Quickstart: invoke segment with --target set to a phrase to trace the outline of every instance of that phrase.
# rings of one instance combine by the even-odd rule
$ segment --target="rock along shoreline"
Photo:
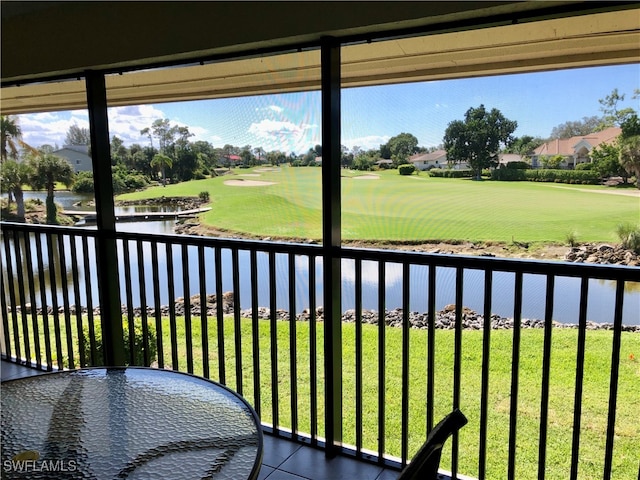
[[[444,330],[454,330],[456,325],[456,305],[448,305],[435,314],[435,329]],[[484,330],[484,315],[464,306],[461,313],[462,330]],[[402,328],[404,312],[400,307],[392,310],[385,310],[384,319],[386,326]],[[513,329],[514,319],[492,313],[490,323],[492,330]],[[428,313],[410,312],[408,316],[410,328],[428,329]],[[362,310],[361,319],[362,324],[377,325],[381,316],[376,310]],[[222,295],[222,313],[227,316],[234,314],[233,293],[228,292]],[[216,295],[212,294],[206,296],[206,316],[216,318],[218,310]],[[200,295],[194,295],[189,300],[191,318],[200,317],[202,311],[201,306]],[[544,328],[545,324],[544,320],[523,318],[520,323],[520,328]],[[586,326],[587,330],[613,330],[613,324],[587,321]],[[185,298],[177,298],[173,310],[176,316],[185,316]],[[257,307],[256,312],[259,320],[270,320],[272,314],[271,309],[266,307]],[[342,315],[342,322],[353,323],[357,321],[356,310],[348,309]],[[274,314],[277,321],[289,321],[289,312],[283,309],[277,309]],[[295,317],[298,322],[307,322],[311,320],[311,313],[309,309],[305,309]],[[555,328],[578,328],[578,324],[553,321],[551,325]],[[640,333],[640,325],[622,325],[622,331]],[[315,314],[316,321],[324,321],[324,307],[317,307]],[[243,318],[253,318],[253,309],[242,309],[239,314]],[[167,305],[160,307],[160,316],[168,317],[171,308]],[[156,316],[155,308],[147,306],[146,313],[148,320]],[[132,312],[135,319],[143,316],[142,308],[136,306]],[[70,315],[76,315],[76,305],[70,305],[69,309]],[[121,305],[123,317],[128,315],[127,305]],[[93,315],[100,315],[100,307],[93,309]],[[25,306],[26,313],[31,313],[30,304]],[[38,306],[35,313],[42,314],[42,309]],[[87,314],[87,307],[81,307],[81,312]],[[64,314],[64,307],[59,307],[59,314]],[[50,306],[46,312],[53,315],[53,310]],[[18,307],[17,312],[22,311]]]

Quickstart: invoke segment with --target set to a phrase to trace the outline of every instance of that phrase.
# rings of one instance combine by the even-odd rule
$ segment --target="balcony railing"
[[[635,476],[638,461],[625,455],[637,432],[637,418],[617,417],[619,390],[634,388],[622,367],[621,344],[638,346],[637,328],[625,325],[638,316],[635,293],[640,278],[638,268],[529,261],[345,248],[334,252],[341,261],[343,318],[340,347],[334,355],[341,366],[341,453],[370,462],[400,467],[408,462],[438,419],[453,408],[461,408],[471,421],[453,440],[443,456],[443,468],[481,478],[553,478],[552,470],[574,479],[588,467],[609,479],[615,471]],[[225,383],[247,398],[259,414],[267,432],[325,448],[325,405],[334,379],[327,378],[322,308],[323,250],[321,246],[197,237],[116,233],[121,298],[128,363],[186,371]],[[48,370],[101,364],[103,354],[95,255],[96,230],[3,223],[2,228],[2,357]],[[594,289],[606,283],[614,294],[606,305],[608,330],[592,333]],[[591,361],[592,338],[610,345],[600,379],[585,378],[585,365]],[[576,325],[556,343],[557,313],[567,303],[577,304],[562,321]],[[497,305],[510,311],[508,325],[493,313]],[[569,378],[557,375],[565,358],[569,358]],[[530,308],[542,312],[538,322],[524,318]],[[573,285],[575,294],[567,293],[565,285]],[[449,312],[437,312],[447,303]],[[464,308],[471,302],[476,313]]]

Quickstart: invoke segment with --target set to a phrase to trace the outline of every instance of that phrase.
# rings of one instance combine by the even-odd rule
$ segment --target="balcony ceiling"
[[[2,87],[2,114],[87,108],[83,80],[46,83],[30,83],[58,76],[80,76],[88,69],[127,73],[107,76],[108,99],[111,106],[311,90],[320,89],[320,56],[317,48],[272,55],[254,49],[293,47],[302,43],[311,47],[327,34],[350,41],[342,52],[342,85],[348,87],[513,73],[640,62],[640,7],[636,4],[609,4],[603,9],[594,9],[592,2],[178,2],[2,2],[2,83],[26,82],[21,86]],[[127,71],[168,62],[181,62],[188,66]],[[412,28],[426,32],[421,36],[394,37],[397,32],[414,32]],[[576,9],[572,13],[548,14],[550,7],[568,8]],[[224,58],[255,51],[251,58],[220,61]],[[34,36],[34,31],[56,32]],[[380,39],[387,31],[392,39]],[[71,24],[73,28],[63,29],[58,26]],[[369,33],[374,41],[366,42]]]

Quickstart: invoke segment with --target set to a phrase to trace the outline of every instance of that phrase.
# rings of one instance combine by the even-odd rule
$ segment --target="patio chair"
[[[438,472],[442,449],[446,440],[453,434],[465,425],[469,421],[459,409],[455,409],[440,421],[429,433],[426,441],[410,462],[403,470],[397,480],[438,480]]]

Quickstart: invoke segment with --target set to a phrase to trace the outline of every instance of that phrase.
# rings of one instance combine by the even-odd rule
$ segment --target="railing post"
[[[96,249],[97,272],[104,355],[104,361],[107,366],[124,366],[124,349],[120,294],[115,232],[115,220],[108,124],[106,90],[104,74],[87,70],[86,75],[86,86],[91,142],[91,155],[93,168],[97,224]]]
[[[331,38],[324,38],[321,47],[322,132],[322,152],[323,156],[322,169],[323,261],[324,349],[325,375],[325,417],[326,455],[330,457],[335,455],[342,440],[342,371],[341,306],[341,260],[340,256],[341,238],[341,198],[340,183],[341,153],[340,132],[341,128],[340,83],[340,44]]]

